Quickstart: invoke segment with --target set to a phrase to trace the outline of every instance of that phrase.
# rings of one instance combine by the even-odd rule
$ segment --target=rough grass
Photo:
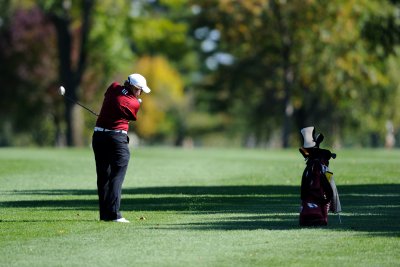
[[[123,188],[122,213],[132,224],[122,224],[99,222],[98,218],[94,160],[90,149],[0,149],[0,266],[259,266],[400,266],[400,173],[398,167],[400,160],[400,151],[370,150],[348,150],[338,151],[338,158],[331,161],[331,169],[334,173],[343,206],[342,225],[335,214],[330,215],[328,227],[321,228],[299,228],[298,223],[299,191],[300,179],[305,163],[296,150],[275,150],[198,149],[188,150],[165,148],[140,148],[133,151],[130,165]]]

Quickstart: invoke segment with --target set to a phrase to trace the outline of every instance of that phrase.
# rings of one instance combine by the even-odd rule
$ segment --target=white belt
[[[96,131],[107,132],[115,132],[120,133],[127,134],[127,131],[123,130],[112,130],[103,128],[101,127],[97,127],[97,125],[94,129],[95,133]]]

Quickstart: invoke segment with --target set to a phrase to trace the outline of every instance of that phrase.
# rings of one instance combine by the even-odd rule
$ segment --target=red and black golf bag
[[[302,175],[301,188],[301,205],[299,223],[302,226],[324,226],[328,224],[328,211],[332,211],[336,213],[341,211],[339,199],[335,183],[334,185],[333,174],[329,170],[329,161],[331,158],[335,159],[337,155],[328,150],[319,148],[319,144],[323,141],[323,136],[321,133],[316,137],[314,127],[308,127],[301,130],[303,136],[304,144],[299,150],[306,160],[306,166]]]

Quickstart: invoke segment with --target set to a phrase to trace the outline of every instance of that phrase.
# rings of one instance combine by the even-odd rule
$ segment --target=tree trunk
[[[289,26],[287,24],[288,18],[283,18],[279,5],[275,1],[271,1],[273,6],[275,15],[277,19],[278,28],[280,33],[281,38],[282,50],[281,57],[282,55],[283,77],[283,89],[284,93],[283,108],[284,108],[283,115],[282,138],[282,146],[285,148],[289,147],[289,141],[291,129],[291,126],[293,115],[292,94],[292,89],[293,85],[294,77],[293,69],[290,57],[291,54],[292,40],[289,30]]]
[[[88,39],[90,16],[94,2],[93,0],[84,0],[82,3],[82,13],[80,33],[80,51],[78,60],[75,67],[73,67],[72,56],[72,50],[73,36],[71,26],[71,20],[69,14],[69,10],[64,9],[62,14],[54,12],[48,14],[56,29],[59,57],[59,70],[60,82],[66,89],[65,95],[71,99],[78,101],[78,89],[85,69],[86,57],[87,59],[86,44]],[[66,140],[67,146],[81,146],[83,143],[82,129],[83,123],[81,112],[76,110],[79,106],[65,98],[65,118],[67,126],[66,135]]]
[[[293,75],[292,71],[288,65],[284,70],[284,90],[285,94],[284,101],[284,109],[285,107],[284,114],[283,130],[282,135],[282,144],[284,148],[290,147],[289,146],[289,140],[291,129],[291,124],[293,116],[293,107],[291,101],[291,95],[292,89],[291,89],[293,81]]]

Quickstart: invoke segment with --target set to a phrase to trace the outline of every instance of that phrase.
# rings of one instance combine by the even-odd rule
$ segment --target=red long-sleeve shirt
[[[137,121],[137,113],[140,107],[140,104],[138,100],[133,94],[132,92],[128,90],[123,86],[115,82],[108,87],[106,92],[101,110],[96,123],[96,126],[112,130],[123,130],[128,131],[129,125],[129,121]]]

